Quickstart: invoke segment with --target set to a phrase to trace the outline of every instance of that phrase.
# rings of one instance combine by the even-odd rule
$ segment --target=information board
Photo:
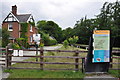
[[[93,34],[94,32],[93,37],[93,60],[91,61],[96,62],[109,62],[110,60],[110,31],[108,30],[94,30]]]

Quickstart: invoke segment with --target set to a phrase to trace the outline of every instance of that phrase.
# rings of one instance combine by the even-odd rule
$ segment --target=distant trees
[[[105,2],[102,8],[101,7],[101,11],[100,14],[95,17],[97,18],[91,19],[87,19],[87,16],[86,16],[78,21],[76,23],[73,29],[68,28],[65,30],[64,31],[64,35],[67,35],[66,39],[68,37],[74,36],[72,35],[78,36],[79,40],[78,39],[78,43],[83,44],[88,44],[89,40],[89,38],[92,34],[94,29],[97,28],[99,30],[110,30],[111,32],[112,42],[115,41],[114,46],[120,46],[119,39],[120,41],[120,1],[115,1],[117,2],[111,3]]]
[[[74,28],[70,28],[70,27],[63,30],[54,22],[53,21],[49,21],[41,20],[43,21],[38,21],[37,26],[39,29],[39,31],[43,31],[44,33],[48,34],[53,37],[60,43],[64,41],[64,40],[68,40],[71,38],[69,37],[78,36],[78,40],[77,43],[82,44],[88,44],[90,36],[92,36],[93,31],[96,27],[99,30],[110,30],[111,32],[111,36],[113,40],[111,41],[114,42],[115,40],[114,46],[119,46],[120,48],[120,42],[119,44],[120,36],[120,1],[115,1],[117,2],[110,3],[106,2],[104,3],[102,9],[101,7],[101,11],[100,14],[96,15],[96,18],[92,19],[87,19],[87,16],[84,17],[78,21],[76,21],[76,25],[75,23]]]
[[[43,32],[48,34],[52,37],[54,37],[60,44],[63,40],[62,29],[58,26],[59,25],[52,21],[41,20],[43,21],[38,21],[37,24],[38,29],[39,27],[39,31],[43,31]]]

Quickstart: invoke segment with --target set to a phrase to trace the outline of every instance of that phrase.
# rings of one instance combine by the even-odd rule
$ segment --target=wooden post
[[[8,49],[8,66],[11,66],[11,62],[10,62],[12,58],[11,54],[12,56],[12,51],[9,51]]]
[[[36,47],[36,56],[38,56],[38,47]],[[38,58],[36,58],[36,62],[38,62]]]
[[[41,47],[40,50],[40,62],[43,62],[43,56],[42,58],[43,54],[43,47]],[[43,70],[43,63],[40,64],[40,69]]]
[[[84,72],[84,68],[85,58],[82,58],[82,74]]]
[[[8,68],[9,63],[8,54],[8,46],[6,46],[6,59],[5,61],[6,65],[7,70]]]
[[[76,65],[75,63],[75,71],[78,71],[79,69],[79,64],[78,66],[79,59],[77,58],[75,60]],[[76,50],[75,55],[77,57],[78,57],[78,53],[79,54]]]

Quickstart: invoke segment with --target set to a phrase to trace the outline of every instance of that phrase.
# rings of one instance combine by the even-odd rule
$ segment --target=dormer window
[[[8,24],[8,31],[13,31],[13,25],[12,24]]]
[[[32,25],[30,25],[30,32],[33,32],[32,27]]]

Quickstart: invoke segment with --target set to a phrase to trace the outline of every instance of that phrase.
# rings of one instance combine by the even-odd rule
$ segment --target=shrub
[[[26,42],[28,41],[24,38],[17,38],[16,41],[18,45],[22,47],[29,48],[29,43]]]
[[[13,43],[12,46],[13,49],[21,49],[21,48],[17,43]]]
[[[56,39],[50,39],[49,43],[48,44],[49,46],[57,44],[57,43]]]
[[[69,44],[70,43],[66,40],[64,40],[63,45],[66,49],[67,48]]]
[[[43,32],[39,32],[42,36],[42,38],[44,45],[49,46],[57,44],[57,40],[55,39],[50,38],[49,34],[47,34]]]

